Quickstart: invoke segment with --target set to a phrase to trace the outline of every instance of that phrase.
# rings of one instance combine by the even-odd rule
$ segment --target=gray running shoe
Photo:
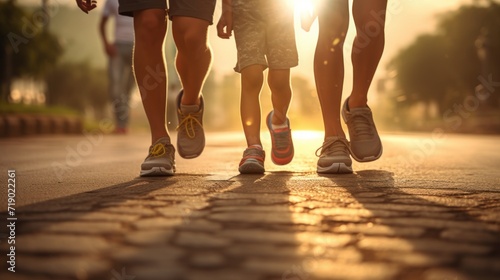
[[[141,165],[141,169],[140,176],[144,177],[149,176],[170,176],[174,175],[175,171],[175,150],[174,146],[170,142],[170,138],[164,137],[156,141],[149,149],[149,154]]]
[[[177,107],[178,125],[176,129],[178,131],[177,140],[177,150],[180,156],[187,159],[190,159],[198,157],[204,149],[205,145],[205,136],[203,128],[203,121],[204,103],[203,96],[201,96],[199,111],[187,113],[182,112],[180,103],[183,92],[182,90],[177,97],[176,103]]]
[[[352,173],[352,161],[349,154],[349,144],[347,139],[338,137],[329,137],[323,144],[316,152],[316,154],[319,158],[317,165],[317,172],[320,173],[338,174],[343,173]],[[317,153],[321,150],[320,154]]]
[[[348,127],[350,139],[350,148],[352,157],[359,162],[367,162],[377,160],[382,155],[383,147],[374,122],[371,110],[369,107],[359,108],[352,108],[348,111],[348,98],[342,108],[342,115],[344,120]]]
[[[265,152],[263,149],[256,147],[249,147],[244,151],[243,156],[240,162],[239,167],[239,172],[242,174],[261,174],[265,172],[264,164],[265,156]]]

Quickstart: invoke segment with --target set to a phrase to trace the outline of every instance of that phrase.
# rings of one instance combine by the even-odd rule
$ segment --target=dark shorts
[[[168,14],[170,19],[176,16],[182,16],[196,18],[208,21],[211,24],[213,24],[213,16],[216,4],[216,0],[169,0]],[[167,0],[119,0],[119,13],[122,15],[133,16],[133,12],[148,9],[167,9]]]

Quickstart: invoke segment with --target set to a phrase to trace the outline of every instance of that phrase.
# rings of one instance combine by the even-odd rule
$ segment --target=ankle
[[[368,107],[366,98],[356,98],[356,97],[351,95],[348,100],[348,104],[347,105],[348,109],[355,108],[359,108]]]

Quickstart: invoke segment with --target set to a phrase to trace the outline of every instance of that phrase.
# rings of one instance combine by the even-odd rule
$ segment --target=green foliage
[[[59,105],[66,106],[83,113],[89,108],[92,108],[97,115],[102,115],[109,101],[109,97],[107,89],[107,72],[103,69],[97,69],[92,67],[87,64],[83,63],[68,63],[60,64],[48,74],[46,79],[47,89],[47,95],[51,98],[46,101],[51,105]]]
[[[63,50],[58,38],[46,30],[45,25],[46,21],[51,15],[39,10],[30,13],[18,6],[15,1],[0,2],[0,84],[2,84],[1,93],[1,100],[8,103],[8,94],[10,91],[10,84],[13,79],[27,76],[38,78],[42,78],[46,72],[55,64],[61,55]]]
[[[488,78],[491,74],[494,81],[500,81],[500,5],[491,1],[485,1],[472,5],[463,6],[455,11],[444,14],[439,17],[438,28],[435,33],[420,36],[410,45],[393,58],[388,67],[397,73],[395,80],[396,84],[395,96],[399,106],[408,107],[424,103],[427,107],[435,105],[440,116],[449,109],[453,109],[454,104],[463,102],[468,95],[473,95],[475,87],[480,83],[479,77]],[[493,109],[498,108],[497,103]]]

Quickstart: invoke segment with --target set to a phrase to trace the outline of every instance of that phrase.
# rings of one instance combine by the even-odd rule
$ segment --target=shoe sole
[[[202,154],[203,150],[200,153],[196,154],[187,154],[187,155],[182,153],[181,150],[180,148],[179,150],[179,146],[177,146],[177,150],[179,155],[180,156],[185,159],[193,159],[198,157]]]
[[[342,163],[333,163],[333,164],[327,167],[325,167],[317,166],[317,173],[332,174],[344,174],[353,173],[353,171],[352,166],[347,166],[346,164]]]
[[[172,169],[167,169],[163,167],[153,167],[153,168],[146,170],[141,170],[140,175],[142,177],[164,176],[173,176],[175,172],[175,169],[171,168]]]
[[[351,155],[353,159],[354,159],[358,162],[369,162],[374,161],[380,158],[383,152],[383,147],[381,147],[379,154],[376,156],[370,156],[361,158],[357,157],[351,150]]]
[[[239,167],[239,172],[242,174],[261,174],[265,172],[265,170],[263,166],[259,164],[256,160],[252,159],[247,159],[246,162]]]

